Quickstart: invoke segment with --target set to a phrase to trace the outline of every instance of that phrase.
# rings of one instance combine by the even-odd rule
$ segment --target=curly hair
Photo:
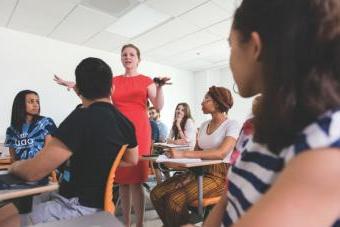
[[[236,11],[234,17],[233,28],[241,34],[240,42],[247,42],[250,38],[252,32],[257,32],[261,38],[262,44],[262,52],[259,60],[263,66],[263,95],[258,111],[256,111],[254,120],[255,128],[254,140],[267,145],[272,152],[277,153],[283,148],[293,143],[298,133],[306,126],[312,122],[322,113],[340,105],[340,1],[335,0],[244,0]]]
[[[233,106],[233,98],[230,91],[226,88],[213,86],[209,88],[208,95],[214,100],[217,105],[217,109],[221,112],[223,112],[228,113],[229,109]]]

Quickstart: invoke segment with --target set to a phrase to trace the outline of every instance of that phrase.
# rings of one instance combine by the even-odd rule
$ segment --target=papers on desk
[[[184,163],[193,163],[202,162],[202,159],[192,158],[169,158],[165,155],[159,155],[157,159],[156,160],[157,163],[166,162]]]
[[[164,148],[174,148],[179,150],[184,149],[189,149],[190,147],[190,145],[188,144],[177,144],[161,143],[154,143],[154,146],[156,146]]]

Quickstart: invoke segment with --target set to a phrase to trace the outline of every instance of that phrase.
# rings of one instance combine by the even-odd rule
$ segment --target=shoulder
[[[38,120],[48,124],[55,124],[52,118],[48,117],[46,117],[42,116],[41,119]]]
[[[209,124],[210,120],[208,120],[204,121],[202,124],[201,122],[200,129],[203,128],[204,128]]]
[[[147,86],[153,83],[153,79],[152,79],[148,76],[142,75],[142,74],[138,76],[138,79],[142,82],[146,84],[146,86]]]
[[[287,182],[287,184],[293,184],[294,187],[300,188],[308,193],[312,193],[315,197],[316,193],[320,197],[326,194],[329,194],[326,196],[331,196],[336,199],[340,200],[340,195],[338,191],[340,185],[340,181],[338,180],[340,173],[340,149],[336,148],[324,148],[318,149],[309,150],[309,152],[304,152],[298,155],[290,161],[284,170],[280,177],[282,182]]]
[[[193,127],[194,126],[194,122],[193,119],[189,118],[188,118],[186,122],[186,125],[184,126],[189,127]]]

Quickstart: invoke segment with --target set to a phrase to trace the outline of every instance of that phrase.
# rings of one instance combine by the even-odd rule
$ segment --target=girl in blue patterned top
[[[40,116],[40,103],[38,94],[34,91],[28,90],[23,90],[18,93],[15,98],[12,106],[11,125],[7,128],[5,146],[9,147],[10,154],[12,159],[15,160],[28,159],[34,157],[36,153],[40,151],[48,141],[56,128],[55,124],[51,118]]]
[[[231,47],[230,65],[241,96],[250,97],[262,92],[262,98],[253,118],[254,132],[251,139],[241,145],[241,155],[228,173],[229,185],[228,193],[215,207],[203,225],[208,226],[259,226],[264,227],[277,226],[340,226],[339,218],[340,214],[340,149],[340,0],[243,0],[240,7],[236,10],[229,40]]]

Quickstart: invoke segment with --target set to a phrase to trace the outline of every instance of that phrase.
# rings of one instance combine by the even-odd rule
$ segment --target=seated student
[[[278,226],[340,226],[340,195],[339,191],[340,159],[340,50],[340,1],[336,0],[244,0],[236,11],[230,36],[231,52],[231,68],[241,96],[249,97],[262,92],[262,99],[254,114],[255,133],[228,174],[229,184],[228,193],[208,216],[204,226],[233,226],[238,227],[259,226],[263,227]]]
[[[192,147],[196,146],[195,145],[196,137],[196,131],[193,119],[191,115],[190,106],[186,103],[180,103],[176,106],[173,124],[168,138],[167,141],[168,143],[179,144],[188,144]]]
[[[13,102],[10,127],[7,128],[6,133],[6,138],[4,146],[9,147],[9,150],[12,160],[28,159],[34,157],[47,143],[51,138],[51,134],[56,130],[56,126],[51,118],[40,116],[40,102],[38,93],[30,90],[23,90],[16,95]]]
[[[198,133],[198,138],[195,151],[181,151],[171,150],[167,155],[174,158],[191,158],[214,159],[224,159],[233,149],[237,138],[239,134],[239,126],[237,122],[228,118],[227,114],[233,103],[232,95],[229,90],[223,87],[218,87],[212,86],[209,89],[202,102],[202,110],[204,114],[210,114],[212,118],[202,124]],[[175,176],[156,186],[150,193],[150,198],[160,218],[165,226],[172,226],[176,227],[189,222],[189,214],[187,206],[198,198],[197,178],[190,170],[181,175]],[[203,192],[204,196],[211,197],[221,196],[226,191],[226,169],[225,164],[220,164],[204,167]]]
[[[156,122],[157,126],[159,130],[159,140],[155,142],[166,142],[166,140],[168,136],[168,129],[165,123],[163,123],[160,119],[160,111],[153,106],[151,107],[149,107],[149,115],[150,119],[151,119]]]
[[[138,151],[134,128],[130,121],[113,106],[110,99],[112,88],[112,73],[110,67],[100,59],[94,58],[86,58],[76,67],[76,90],[82,101],[83,107],[75,109],[61,124],[54,134],[50,142],[32,159],[14,162],[9,171],[13,174],[30,181],[39,179],[45,176],[51,171],[68,160],[68,168],[69,174],[65,174],[61,181],[59,190],[50,201],[36,205],[32,209],[32,213],[21,216],[22,225],[66,219],[87,215],[103,209],[104,190],[108,174],[119,150],[124,143],[129,145],[120,165],[136,164],[138,160]],[[0,215],[0,226],[19,226],[19,217],[10,212],[13,206],[8,205],[0,209],[6,215]]]
[[[149,118],[151,129],[151,135],[152,143],[157,142],[159,142],[160,135],[160,131],[155,120],[154,121],[152,117],[151,117],[149,109],[152,107],[150,107],[150,103],[151,102],[147,101],[147,113]]]

